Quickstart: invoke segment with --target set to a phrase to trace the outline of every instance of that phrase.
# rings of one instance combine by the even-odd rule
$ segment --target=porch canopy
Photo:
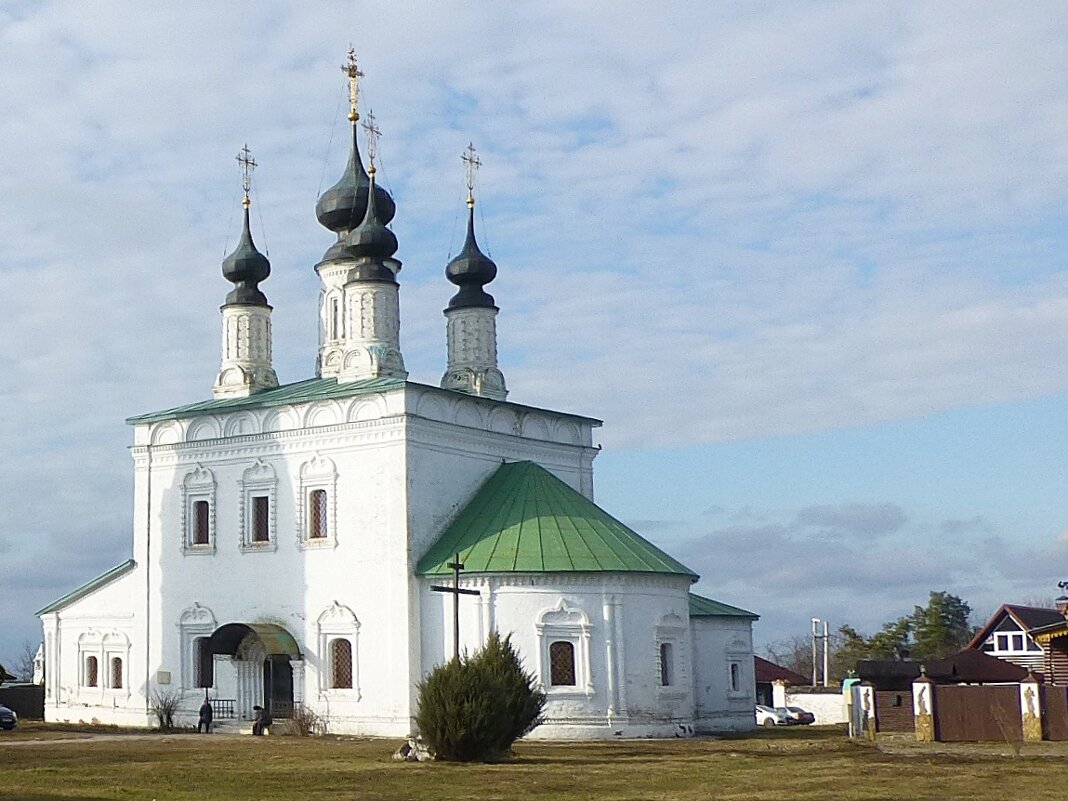
[[[250,632],[255,634],[260,640],[269,656],[287,656],[295,660],[302,659],[300,650],[292,635],[282,626],[271,623],[228,623],[218,628],[211,636],[211,653],[235,655],[240,644]]]

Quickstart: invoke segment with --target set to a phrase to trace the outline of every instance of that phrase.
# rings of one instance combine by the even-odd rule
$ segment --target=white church
[[[320,343],[314,378],[279,386],[272,364],[271,308],[260,286],[271,270],[250,234],[246,151],[244,228],[237,249],[222,262],[223,276],[234,285],[222,307],[222,360],[209,400],[131,418],[135,477],[132,558],[38,611],[43,624],[47,720],[153,726],[153,697],[180,696],[180,721],[192,723],[206,694],[219,721],[251,719],[254,705],[266,706],[278,720],[300,705],[319,715],[329,732],[403,737],[413,731],[419,681],[454,654],[454,616],[458,612],[460,650],[475,651],[492,629],[508,635],[546,692],[545,723],[530,736],[548,738],[656,737],[754,727],[753,613],[690,593],[696,574],[593,503],[594,418],[511,402],[498,364],[494,298],[485,291],[498,269],[476,244],[472,193],[468,193],[467,242],[444,270],[455,292],[445,307],[447,364],[438,386],[409,380],[400,348],[398,240],[387,226],[396,212],[393,198],[375,182],[374,126],[370,124],[366,170],[358,146],[358,69],[349,53],[351,153],[341,180],[317,199],[317,220],[338,237],[314,268],[321,280]],[[451,592],[458,554],[460,595]]]

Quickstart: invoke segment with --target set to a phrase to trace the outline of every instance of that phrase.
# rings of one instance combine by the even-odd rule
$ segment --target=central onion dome
[[[245,305],[268,306],[268,300],[258,287],[258,283],[266,279],[270,273],[270,263],[267,257],[258,251],[252,239],[249,223],[249,207],[246,199],[244,211],[243,229],[236,249],[222,261],[222,275],[236,286],[226,295],[226,305]]]
[[[340,180],[321,195],[316,204],[317,219],[324,227],[341,235],[351,230],[365,217],[368,193],[371,186],[371,180],[363,165],[357,142],[358,126],[353,121],[351,146],[348,163]],[[388,224],[395,215],[395,203],[383,187],[375,187],[375,199],[379,217],[383,224]]]
[[[474,226],[474,206],[473,199],[469,199],[466,241],[460,253],[447,264],[445,274],[448,280],[459,287],[459,291],[448,302],[448,309],[475,307],[495,307],[494,298],[482,289],[485,285],[493,281],[497,273],[497,265],[480,250],[475,237]]]

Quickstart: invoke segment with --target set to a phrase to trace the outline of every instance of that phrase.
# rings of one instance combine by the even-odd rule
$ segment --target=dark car
[[[1,704],[0,705],[0,729],[7,730],[12,730],[17,724],[17,716],[15,712],[9,708]]]
[[[793,724],[812,724],[815,720],[814,714],[796,706],[789,706],[784,709],[790,718]]]

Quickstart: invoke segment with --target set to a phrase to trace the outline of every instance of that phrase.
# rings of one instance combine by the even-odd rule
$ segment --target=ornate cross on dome
[[[252,173],[258,165],[252,156],[250,151],[246,143],[236,158],[242,170],[242,183],[244,194],[243,204],[247,209],[251,202],[249,195],[251,187],[251,181]]]
[[[354,123],[359,120],[358,106],[359,92],[358,80],[365,75],[358,68],[356,60],[354,48],[349,48],[347,62],[341,66],[341,70],[347,75],[349,83],[350,109],[348,119]]]
[[[367,146],[369,162],[369,170],[372,171],[375,169],[374,163],[377,150],[377,142],[381,135],[381,130],[377,127],[375,117],[372,110],[369,110],[366,121],[362,124],[367,136]]]
[[[465,164],[466,170],[466,180],[468,191],[467,204],[472,207],[474,203],[473,193],[473,189],[475,182],[475,175],[478,169],[482,164],[476,153],[473,143],[469,143],[469,146],[465,150],[461,157]]]

